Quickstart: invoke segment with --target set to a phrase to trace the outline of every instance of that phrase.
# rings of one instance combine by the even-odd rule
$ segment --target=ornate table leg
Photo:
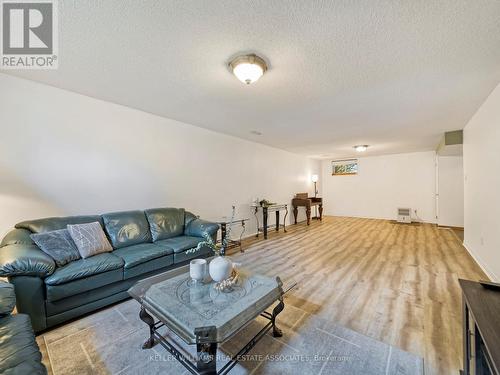
[[[284,308],[284,303],[282,299],[280,299],[280,301],[278,305],[273,309],[272,317],[271,322],[272,320],[273,330],[273,336],[276,337],[282,337],[283,335],[282,330],[277,327],[276,324],[276,319],[278,315],[278,314],[282,312]]]
[[[307,205],[309,206],[306,206],[306,213],[307,221],[307,225],[310,225],[311,215],[311,206]]]
[[[263,225],[264,239],[267,239],[268,229],[268,208],[264,206],[263,209]]]
[[[285,213],[283,221],[283,228],[285,233],[287,232],[286,227],[286,220],[288,213],[288,209],[286,205],[285,208]]]
[[[258,239],[259,235],[259,230],[260,226],[257,213],[258,213],[258,207],[255,207],[254,211],[254,215],[256,220],[257,226],[257,231],[256,236]]]
[[[280,213],[279,215],[279,210],[277,210],[275,211],[276,219],[276,231],[279,231],[280,223],[279,217]]]
[[[222,223],[220,224],[221,230],[221,244],[224,239],[226,235],[227,230],[226,227],[226,223]]]
[[[142,345],[142,349],[149,349],[153,347],[156,343],[154,337],[154,319],[148,314],[144,308],[142,306],[139,315],[140,319],[148,325],[150,330],[150,336],[148,340]]]
[[[294,219],[294,223],[295,225],[297,224],[297,220],[298,212],[297,206],[294,205],[293,208]]]
[[[195,329],[195,334],[197,338],[197,359],[196,366],[199,374],[206,375],[216,375],[217,373],[216,365],[217,357],[217,343],[215,343],[216,327],[204,327]]]
[[[240,252],[242,253],[244,252],[242,248],[242,240],[243,234],[244,234],[246,229],[245,225],[245,221],[243,220],[241,221],[242,231],[240,235],[239,240]]]
[[[319,220],[322,221],[323,206],[321,202],[319,205]]]

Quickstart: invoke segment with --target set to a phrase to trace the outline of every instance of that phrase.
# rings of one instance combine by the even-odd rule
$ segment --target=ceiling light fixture
[[[234,75],[243,83],[250,84],[255,82],[264,74],[267,69],[267,65],[265,61],[260,57],[254,54],[249,54],[236,57],[229,63],[229,67]]]
[[[369,146],[370,145],[357,145],[352,147],[358,152],[365,152]]]

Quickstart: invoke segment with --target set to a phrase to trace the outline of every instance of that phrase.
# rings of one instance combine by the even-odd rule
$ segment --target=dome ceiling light
[[[265,61],[260,57],[254,54],[249,54],[236,57],[229,63],[229,67],[234,75],[242,82],[248,85],[255,82],[265,73],[267,69],[267,65]]]
[[[352,147],[358,152],[365,152],[369,146],[367,145],[357,145]]]

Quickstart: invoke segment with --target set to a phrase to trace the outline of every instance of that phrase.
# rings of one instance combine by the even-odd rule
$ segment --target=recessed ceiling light
[[[265,61],[260,57],[254,54],[249,54],[236,57],[229,64],[229,66],[234,75],[242,82],[248,84],[255,82],[264,74],[267,69],[267,65]]]
[[[263,134],[262,133],[256,130],[253,130],[249,132],[252,134],[257,135],[259,136]]]
[[[357,145],[352,147],[358,152],[365,152],[369,146],[370,145]]]

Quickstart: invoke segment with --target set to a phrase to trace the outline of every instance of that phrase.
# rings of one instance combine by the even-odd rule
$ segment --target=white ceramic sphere
[[[233,267],[233,263],[229,258],[220,256],[213,259],[209,264],[209,273],[211,278],[216,282],[220,282],[230,277],[232,272]]]

